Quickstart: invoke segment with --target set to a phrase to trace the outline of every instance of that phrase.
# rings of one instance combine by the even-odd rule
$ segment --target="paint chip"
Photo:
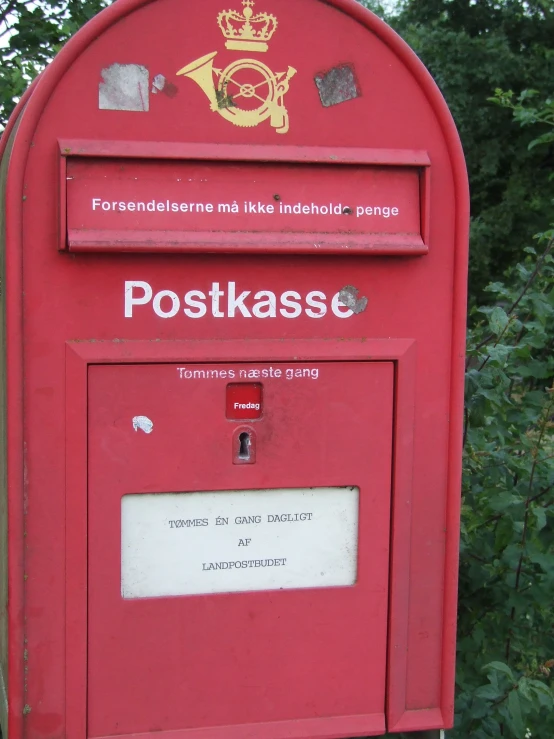
[[[330,107],[360,97],[361,93],[353,66],[349,64],[346,64],[336,67],[326,72],[318,74],[314,79],[319,92],[321,102],[324,107]]]
[[[133,427],[136,433],[139,429],[140,430],[147,434],[152,433],[154,425],[152,421],[148,417],[144,416],[138,416],[133,418]]]
[[[354,312],[354,314],[360,314],[366,310],[369,302],[367,297],[358,298],[359,290],[352,286],[345,286],[339,293],[339,302]]]
[[[99,86],[99,109],[104,110],[111,110],[141,112],[149,112],[149,73],[146,67],[135,64],[122,64],[116,63],[102,70],[102,81]]]
[[[152,94],[157,94],[163,92],[167,97],[172,98],[176,96],[178,92],[178,88],[173,84],[162,74],[158,74],[153,77],[152,83],[152,88],[151,90]]]
[[[153,78],[152,85],[152,94],[156,94],[163,91],[167,81],[164,75],[158,74]]]

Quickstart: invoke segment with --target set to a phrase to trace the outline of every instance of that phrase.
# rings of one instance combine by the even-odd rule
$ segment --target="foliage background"
[[[554,664],[554,285],[553,175],[554,169],[554,0],[382,0],[361,0],[364,4],[389,22],[419,54],[441,88],[457,122],[467,158],[472,194],[470,289],[470,326],[468,335],[457,690],[456,728],[448,733],[449,739],[527,738],[550,739],[554,736],[553,670]],[[0,130],[19,96],[70,35],[106,5],[110,0],[1,0],[0,5]]]
[[[16,101],[24,91],[32,79],[41,71],[63,45],[79,28],[108,4],[108,0],[0,0],[0,60],[2,72],[0,76],[0,131],[4,127]]]

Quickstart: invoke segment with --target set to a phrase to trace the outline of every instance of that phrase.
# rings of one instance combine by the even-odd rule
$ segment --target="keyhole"
[[[239,436],[239,445],[240,443],[239,452],[239,459],[244,460],[249,460],[251,452],[250,451],[251,443],[250,434],[247,432],[242,432]]]
[[[257,443],[255,430],[245,427],[239,428],[233,433],[232,444],[232,458],[233,464],[252,465],[256,463],[257,450],[256,449]]]

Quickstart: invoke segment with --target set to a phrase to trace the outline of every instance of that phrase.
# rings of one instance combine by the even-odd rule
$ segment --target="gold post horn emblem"
[[[289,66],[286,72],[274,73],[261,61],[254,59],[241,59],[231,63],[223,71],[214,67],[214,62],[217,52],[213,52],[196,60],[176,73],[191,79],[201,88],[208,98],[211,110],[220,114],[224,119],[239,127],[254,127],[268,119],[277,132],[283,134],[289,131],[289,116],[283,98],[289,89],[289,83],[297,70]],[[255,15],[252,9],[253,0],[243,0],[244,7],[242,15],[234,11],[222,11],[218,17],[218,24],[226,40],[226,49],[267,52],[269,42],[277,27],[277,20],[273,15],[262,13]]]

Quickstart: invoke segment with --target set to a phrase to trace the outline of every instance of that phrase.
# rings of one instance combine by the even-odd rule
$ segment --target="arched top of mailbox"
[[[200,4],[171,0],[119,0],[92,20],[66,45],[36,83],[21,117],[10,164],[11,189],[20,193],[29,150],[26,142],[33,141],[35,158],[56,145],[62,160],[61,211],[71,200],[68,183],[94,179],[94,160],[113,169],[118,159],[125,159],[128,181],[148,180],[152,167],[130,164],[144,159],[219,162],[227,184],[222,203],[218,186],[206,196],[224,209],[234,206],[233,167],[241,163],[238,190],[245,177],[260,184],[278,203],[281,166],[287,164],[287,196],[291,203],[269,206],[284,215],[266,229],[259,218],[249,243],[241,226],[236,235],[217,245],[224,251],[249,251],[263,231],[266,252],[362,253],[412,255],[428,253],[431,233],[430,204],[454,225],[467,221],[468,197],[465,164],[456,128],[440,91],[418,58],[391,28],[353,0],[237,0],[235,9],[225,9],[220,0],[205,0]],[[59,248],[104,250],[107,239],[119,240],[109,214],[102,218],[103,235],[99,235],[94,211],[105,207],[101,197],[84,221],[73,207]],[[185,250],[170,228],[157,229],[153,216],[143,236],[136,229],[125,232],[138,251],[158,239],[160,250]],[[185,238],[186,250],[211,251],[215,237],[200,225]],[[134,213],[135,202],[151,202],[152,193],[137,191],[118,208]],[[163,211],[188,205],[174,202],[171,190],[163,202],[152,207]],[[315,214],[319,220],[316,232],[300,224]],[[351,206],[357,192],[380,194]],[[158,177],[175,178],[170,166],[155,169]],[[219,233],[228,231],[230,224],[222,216],[214,226]],[[460,245],[465,243],[464,225],[455,225]],[[185,175],[202,183],[201,170],[192,171]],[[317,189],[324,176],[328,185],[323,193]],[[255,165],[264,165],[258,182]],[[91,162],[78,169],[83,158]],[[116,223],[127,229],[122,217]]]
[[[166,104],[163,115],[172,108],[175,117],[183,116],[183,124],[193,116],[201,117],[199,141],[206,137],[204,122],[222,118],[228,124],[219,130],[222,142],[247,144],[306,145],[308,135],[300,136],[301,118],[306,118],[308,103],[318,104],[326,113],[310,132],[315,139],[328,124],[339,145],[360,146],[368,120],[368,109],[374,106],[374,120],[382,119],[384,128],[391,128],[386,119],[396,114],[383,108],[385,98],[393,107],[398,105],[397,89],[384,90],[388,70],[379,66],[394,57],[410,74],[416,109],[423,96],[436,117],[452,166],[463,182],[465,166],[457,132],[446,103],[429,73],[406,43],[380,19],[353,0],[300,0],[292,4],[279,0],[237,0],[234,4],[210,1],[198,5],[174,0],[119,0],[90,21],[71,39],[41,76],[26,107],[22,122],[27,135],[32,135],[48,102],[60,107],[59,115],[65,115],[72,105],[59,106],[60,98],[52,99],[57,89],[67,84],[67,77],[82,74],[83,65],[93,65],[102,57],[101,44],[109,37],[113,64],[93,70],[92,75],[100,84],[99,107],[104,111],[139,112],[140,99],[153,118],[158,100]],[[171,47],[170,26],[179,25],[182,47],[156,68],[140,57],[136,45],[127,53],[124,46],[127,25],[135,33],[139,22],[131,19],[147,10],[144,22],[149,26],[148,33],[158,38],[159,47]],[[375,46],[363,57],[362,47],[376,41],[389,52],[386,60],[375,57]],[[411,129],[418,121],[406,120],[404,108],[398,110],[398,128]],[[116,99],[122,87],[135,84],[136,95],[121,101]],[[385,79],[383,85],[368,90],[364,78]],[[352,103],[359,96],[365,104],[365,114]],[[350,21],[349,43],[340,25]],[[138,119],[129,115],[125,125],[135,127]],[[364,41],[352,23],[361,31],[370,32]],[[108,132],[103,129],[97,137],[105,141]],[[190,43],[206,34],[204,43]],[[287,25],[286,14],[297,14]],[[207,53],[196,56],[201,46]],[[171,108],[167,100],[176,95]],[[365,146],[376,145],[366,139]],[[175,70],[170,64],[178,59]]]

